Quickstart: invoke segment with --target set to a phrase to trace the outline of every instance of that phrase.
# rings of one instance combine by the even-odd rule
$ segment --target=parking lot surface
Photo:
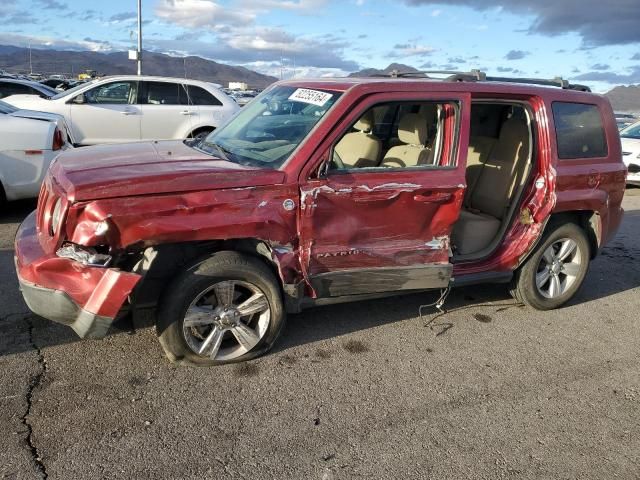
[[[470,287],[453,291],[447,302],[445,315],[427,308],[420,317],[419,307],[438,298],[434,292],[315,309],[289,317],[285,332],[272,354],[252,362],[215,368],[174,367],[165,360],[153,329],[118,331],[101,341],[79,341],[73,331],[31,315],[21,299],[13,266],[13,238],[19,222],[34,208],[34,202],[12,204],[0,217],[0,437],[0,476],[7,478],[192,478],[303,479],[390,478],[639,478],[640,470],[640,189],[628,189],[624,204],[627,216],[616,239],[593,263],[583,289],[566,308],[544,313],[514,303],[504,286]]]

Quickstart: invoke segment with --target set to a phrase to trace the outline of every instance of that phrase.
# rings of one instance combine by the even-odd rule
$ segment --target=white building
[[[229,82],[229,87],[228,85],[229,90],[248,90],[248,84],[245,82]]]

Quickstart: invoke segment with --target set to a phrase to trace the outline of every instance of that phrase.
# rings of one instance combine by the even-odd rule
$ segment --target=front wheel
[[[548,233],[532,255],[516,273],[511,293],[518,300],[539,310],[548,310],[558,308],[567,302],[577,293],[583,282],[587,273],[590,259],[590,245],[584,231],[577,225],[570,222],[555,229]]]
[[[247,360],[263,354],[272,347],[286,319],[279,287],[274,275],[265,264],[254,258],[230,251],[217,253],[186,271],[170,285],[161,303],[156,326],[160,342],[168,358],[173,362],[194,365],[213,365]]]

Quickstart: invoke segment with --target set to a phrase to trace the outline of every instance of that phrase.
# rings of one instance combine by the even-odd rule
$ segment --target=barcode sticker
[[[324,106],[334,95],[325,92],[308,89],[298,88],[289,98],[289,100],[301,102],[311,104],[318,106]]]

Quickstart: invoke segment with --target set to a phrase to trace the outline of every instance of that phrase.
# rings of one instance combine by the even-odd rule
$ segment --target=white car
[[[640,186],[640,122],[636,122],[620,131],[623,155],[623,160],[628,169],[627,184]]]
[[[73,147],[69,142],[67,129],[63,117],[48,113],[23,110],[18,110],[10,105],[0,101],[0,203],[27,198],[37,197],[43,180],[50,164],[60,152]]]
[[[17,95],[5,98],[6,102],[20,108],[56,113],[64,116],[71,129],[72,141],[78,145],[92,145],[106,143],[120,143],[143,140],[182,139],[203,137],[228,120],[240,107],[214,84],[202,81],[146,76],[112,76],[89,82],[63,92],[49,99],[42,99],[31,96]]]

